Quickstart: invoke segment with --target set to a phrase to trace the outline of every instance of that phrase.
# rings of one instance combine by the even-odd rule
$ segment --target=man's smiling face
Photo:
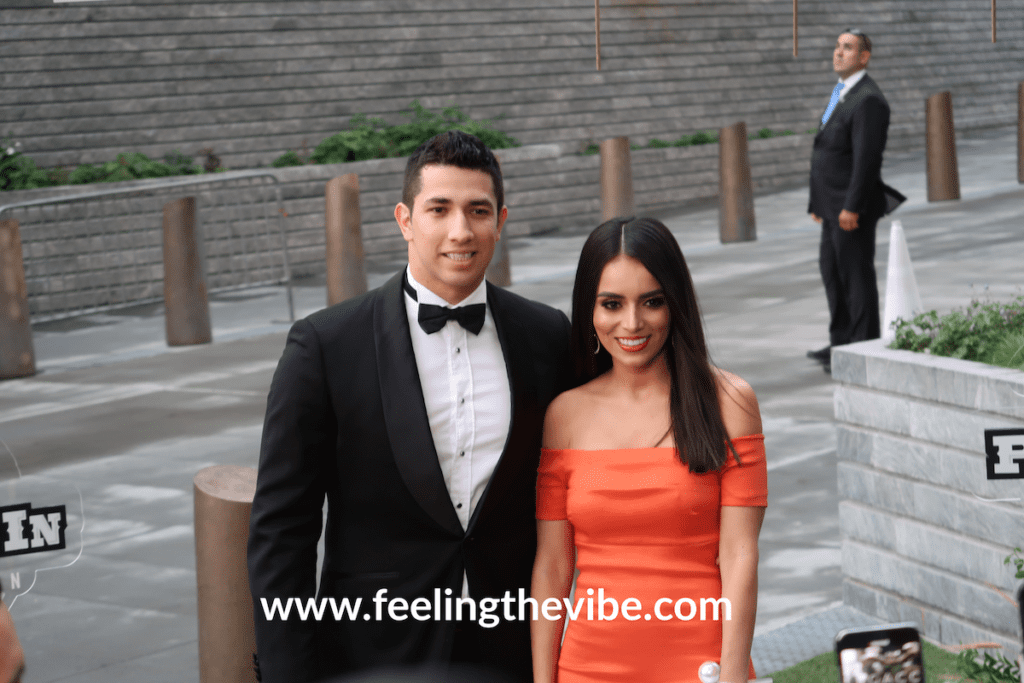
[[[497,206],[491,178],[487,172],[446,165],[428,164],[420,170],[420,189],[414,200],[412,210],[402,202],[396,206],[395,217],[408,244],[408,255],[412,275],[420,283],[451,304],[460,302],[472,293],[483,280],[507,215],[507,208]]]

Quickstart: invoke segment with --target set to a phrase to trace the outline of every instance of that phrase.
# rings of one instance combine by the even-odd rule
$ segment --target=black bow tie
[[[484,324],[486,309],[486,304],[473,304],[466,306],[451,308],[429,304],[419,303],[417,320],[420,326],[427,334],[432,334],[442,329],[449,320],[455,320],[465,329],[475,335],[479,334]],[[415,290],[403,274],[403,283],[405,291],[409,294],[412,299],[418,301],[418,297]]]

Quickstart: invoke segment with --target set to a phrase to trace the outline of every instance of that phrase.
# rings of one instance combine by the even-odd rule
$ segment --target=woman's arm
[[[531,642],[534,677],[534,683],[554,683],[557,679],[557,664],[565,615],[563,598],[568,598],[575,564],[575,551],[572,525],[566,520],[538,520],[538,548],[532,576],[531,597],[538,602],[538,614],[531,624]],[[543,608],[544,600],[555,597],[562,605],[559,611],[560,619],[553,621],[545,618]]]
[[[758,581],[757,575],[758,559],[758,538],[765,511],[764,507],[745,507],[723,506],[721,510],[720,544],[719,555],[722,584],[722,597],[728,599],[731,604],[731,619],[723,621],[720,682],[725,683],[745,683],[748,679],[748,668],[756,614]]]
[[[748,679],[750,652],[755,621],[757,599],[758,539],[765,512],[765,507],[728,506],[721,507],[719,557],[723,596],[731,602],[731,619],[723,622],[720,682],[725,683],[745,683]],[[719,395],[723,421],[730,439],[762,432],[762,425],[756,395],[751,387],[741,378],[725,371],[720,371]]]

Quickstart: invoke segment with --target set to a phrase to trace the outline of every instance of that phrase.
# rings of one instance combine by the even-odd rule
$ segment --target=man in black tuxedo
[[[880,337],[878,294],[874,262],[876,226],[881,216],[893,210],[905,197],[882,183],[880,174],[890,116],[888,103],[877,85],[865,71],[871,56],[871,40],[858,29],[848,29],[837,38],[832,64],[839,78],[814,140],[811,168],[809,212],[822,226],[819,265],[825,287],[831,318],[829,330],[830,346],[807,354],[821,362],[830,372],[830,348],[834,346]]]
[[[520,606],[519,589],[528,593],[536,543],[535,488],[543,416],[548,403],[569,384],[569,321],[563,313],[485,283],[484,276],[507,216],[500,169],[492,152],[476,137],[454,130],[426,142],[410,157],[395,218],[408,245],[408,266],[378,289],[313,314],[292,327],[269,393],[249,539],[248,566],[255,611],[258,667],[263,683],[302,683],[382,666],[453,662],[490,667],[521,680],[530,680],[529,620],[533,605]],[[320,620],[313,615],[266,618],[274,599],[300,598],[303,606],[315,593],[317,552],[325,496],[328,501],[324,555],[317,600],[361,601],[356,615],[327,606]]]

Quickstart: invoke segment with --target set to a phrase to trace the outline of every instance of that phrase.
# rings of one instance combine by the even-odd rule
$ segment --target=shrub
[[[955,310],[941,317],[934,310],[917,316],[909,321],[900,319],[895,322],[895,340],[889,347],[982,362],[1011,368],[1024,369],[1024,296],[1020,296],[1005,305],[995,302],[983,303],[976,300],[963,310]]]
[[[357,114],[350,119],[349,128],[325,139],[317,146],[310,157],[315,163],[341,163],[371,159],[408,156],[420,145],[436,135],[449,130],[461,130],[479,137],[490,149],[500,149],[519,146],[518,141],[504,133],[493,129],[491,120],[473,121],[456,106],[444,108],[440,114],[433,113],[414,100],[404,112],[411,120],[395,126],[388,126],[382,118],[369,118],[364,114]],[[290,150],[273,162],[273,166],[301,165],[301,156]]]
[[[271,164],[272,167],[280,168],[305,165],[305,163],[299,156],[297,152],[290,150],[274,160]]]
[[[684,134],[671,143],[658,138],[652,138],[645,147],[636,143],[630,145],[630,150],[650,149],[654,148],[681,147],[705,144],[717,143],[719,139],[717,134],[713,131],[700,131],[691,135]],[[786,130],[775,132],[768,128],[764,128],[747,137],[751,139],[762,139],[781,136],[793,135],[794,131]],[[580,155],[594,155],[599,153],[599,145],[589,141],[580,151]]]
[[[32,159],[16,153],[7,159],[1,167],[4,179],[3,184],[3,190],[10,190],[31,189],[52,186],[56,184],[50,173],[43,169],[38,168]]]
[[[116,160],[97,165],[82,164],[69,174],[68,179],[69,184],[83,184],[105,182],[117,182],[148,178],[155,178],[203,173],[203,169],[193,163],[193,158],[176,151],[174,151],[164,156],[164,162],[155,161],[140,153],[131,153],[119,154]]]
[[[711,131],[700,131],[690,136],[690,145],[708,144],[718,142],[718,136]]]
[[[969,648],[960,652],[956,661],[956,667],[957,673],[979,683],[1018,683],[1020,676],[1018,665],[1001,654],[994,656],[986,652],[980,662],[978,658],[978,651]]]
[[[119,154],[117,160],[98,165],[82,164],[70,172],[62,168],[40,169],[33,160],[17,152],[7,153],[14,148],[5,148],[0,156],[0,171],[2,175],[0,190],[11,190],[30,189],[70,184],[82,184],[142,179],[202,173],[203,169],[194,164],[192,158],[177,151],[165,155],[163,162],[152,160],[140,153]]]

